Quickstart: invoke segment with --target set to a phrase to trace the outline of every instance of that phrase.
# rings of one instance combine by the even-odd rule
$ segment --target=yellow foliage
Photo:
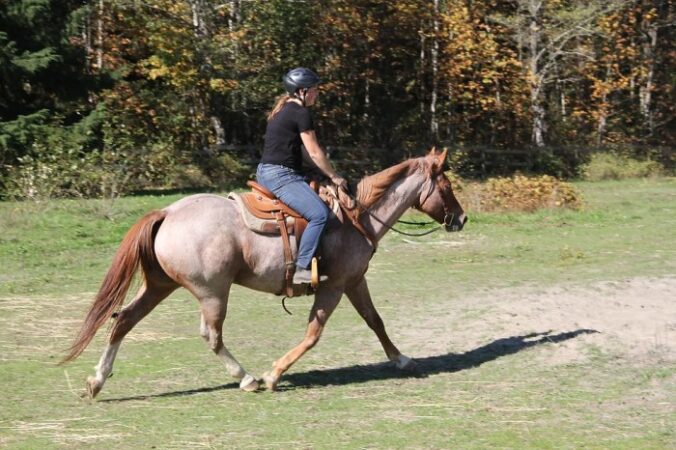
[[[582,196],[571,184],[547,175],[531,177],[519,175],[508,177],[491,178],[484,182],[466,182],[451,174],[450,176],[454,190],[460,202],[467,211],[481,212],[506,211],[526,211],[530,212],[540,209],[557,209],[561,208],[578,209],[582,206],[583,202]]]
[[[169,68],[165,65],[163,63],[160,58],[154,55],[147,59],[148,73],[148,77],[153,80],[162,77],[169,75]]]
[[[217,92],[224,93],[233,90],[237,88],[238,84],[237,80],[226,80],[218,78],[209,80],[209,85],[211,89]]]
[[[443,55],[440,71],[440,79],[453,89],[455,97],[453,101],[462,103],[477,112],[501,109],[517,115],[521,113],[520,105],[525,104],[526,86],[522,77],[522,69],[517,55],[507,47],[499,43],[496,39],[500,27],[485,21],[488,5],[474,3],[471,10],[464,1],[448,1],[446,11],[441,14],[442,24],[440,39],[443,44],[442,51]]]

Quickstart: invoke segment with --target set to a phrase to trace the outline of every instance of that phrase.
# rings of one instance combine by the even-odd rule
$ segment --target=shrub
[[[583,202],[581,194],[574,189],[572,185],[547,175],[532,177],[528,177],[521,175],[510,177],[491,178],[482,183],[467,183],[451,175],[452,184],[460,202],[466,210],[478,212],[499,211],[534,211],[540,209],[549,209],[566,208],[577,209],[581,207]]]
[[[76,149],[67,150],[59,146],[49,147],[43,144],[34,143],[32,154],[18,158],[18,164],[6,167],[6,174],[4,182],[5,188],[4,195],[11,198],[39,200],[44,200],[57,197],[88,197],[100,194],[106,179],[110,178],[110,173],[102,168],[100,154],[96,152],[86,153]]]
[[[659,176],[665,173],[663,165],[656,161],[648,159],[646,160],[640,160],[627,156],[614,153],[596,153],[591,156],[590,161],[582,166],[580,172],[583,179],[589,181],[595,181],[611,179],[640,178]]]

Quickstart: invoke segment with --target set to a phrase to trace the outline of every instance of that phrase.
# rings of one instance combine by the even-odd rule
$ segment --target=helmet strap
[[[308,88],[304,88],[302,89],[300,89],[293,95],[300,100],[301,100],[303,106],[305,107],[306,105],[305,100]]]

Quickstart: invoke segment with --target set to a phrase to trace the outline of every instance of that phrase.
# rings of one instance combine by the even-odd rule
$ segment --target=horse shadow
[[[285,374],[277,390],[283,391],[340,385],[345,385],[392,379],[422,378],[441,373],[453,373],[477,367],[483,364],[542,344],[563,342],[585,334],[599,333],[591,329],[580,329],[578,330],[554,334],[550,331],[529,334],[498,339],[485,345],[463,353],[450,353],[434,356],[414,358],[417,365],[416,370],[412,371],[395,370],[392,362],[386,362],[363,365],[355,365],[337,368]],[[139,396],[98,400],[101,402],[121,402],[133,400],[145,400],[154,398],[179,397],[239,388],[238,383],[234,382],[217,386]]]

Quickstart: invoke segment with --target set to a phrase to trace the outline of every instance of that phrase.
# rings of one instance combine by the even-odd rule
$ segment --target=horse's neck
[[[415,202],[420,195],[422,186],[425,182],[424,176],[421,171],[416,173],[401,179],[394,183],[386,192],[381,199],[376,202],[369,210],[370,214],[365,212],[361,215],[363,225],[370,231],[378,242],[390,228]]]

